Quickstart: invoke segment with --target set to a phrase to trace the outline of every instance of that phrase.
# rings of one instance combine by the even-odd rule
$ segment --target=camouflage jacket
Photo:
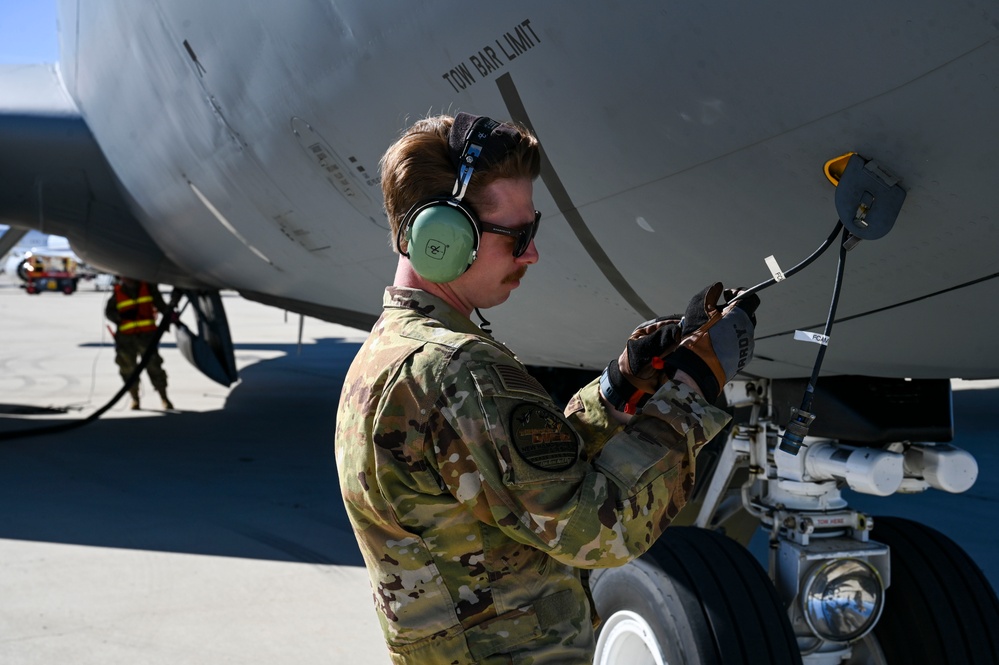
[[[600,402],[596,380],[578,392],[563,415],[514,355],[442,300],[416,289],[391,287],[386,291],[383,314],[357,355],[344,382],[337,418],[336,457],[343,498],[370,576],[375,603],[393,662],[422,664],[590,662],[594,645],[591,609],[579,569],[620,566],[647,550],[684,504],[692,487],[696,451],[722,428],[729,418],[684,386],[667,382],[626,427],[614,424]]]

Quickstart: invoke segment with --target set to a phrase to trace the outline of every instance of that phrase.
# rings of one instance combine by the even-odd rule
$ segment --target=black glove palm
[[[625,349],[617,359],[611,361],[601,377],[601,392],[616,409],[635,414],[643,396],[653,393],[662,383],[664,376],[664,359],[678,348],[681,337],[681,319],[677,314],[643,322],[630,336]]]

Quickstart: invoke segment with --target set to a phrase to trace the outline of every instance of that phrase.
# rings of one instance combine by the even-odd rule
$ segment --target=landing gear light
[[[810,629],[820,638],[834,642],[850,642],[860,638],[873,628],[881,614],[884,603],[884,586],[879,572],[865,560],[855,558],[829,560],[819,564],[806,580],[802,596],[803,614]]]

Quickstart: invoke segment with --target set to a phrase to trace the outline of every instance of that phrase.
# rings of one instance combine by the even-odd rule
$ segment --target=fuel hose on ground
[[[93,422],[115,405],[128,390],[138,382],[141,374],[151,361],[157,350],[160,339],[174,321],[174,313],[183,291],[175,288],[172,293],[167,312],[164,313],[151,341],[142,356],[140,361],[133,372],[128,377],[119,391],[104,405],[86,418],[63,422],[49,426],[6,432],[0,432],[0,441],[10,440],[32,436],[52,434],[71,430]]]

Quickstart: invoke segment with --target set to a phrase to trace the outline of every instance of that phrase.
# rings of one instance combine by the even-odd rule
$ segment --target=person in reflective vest
[[[113,298],[109,299],[106,308],[106,317],[118,326],[115,336],[116,360],[122,379],[127,381],[138,365],[142,357],[151,344],[156,345],[155,333],[157,329],[156,312],[166,312],[168,307],[156,285],[121,276],[114,288]],[[167,395],[167,375],[162,366],[162,359],[155,347],[146,371],[153,386],[161,398],[163,408],[171,411],[174,407]],[[128,389],[132,398],[131,407],[134,411],[140,408],[138,381]]]

